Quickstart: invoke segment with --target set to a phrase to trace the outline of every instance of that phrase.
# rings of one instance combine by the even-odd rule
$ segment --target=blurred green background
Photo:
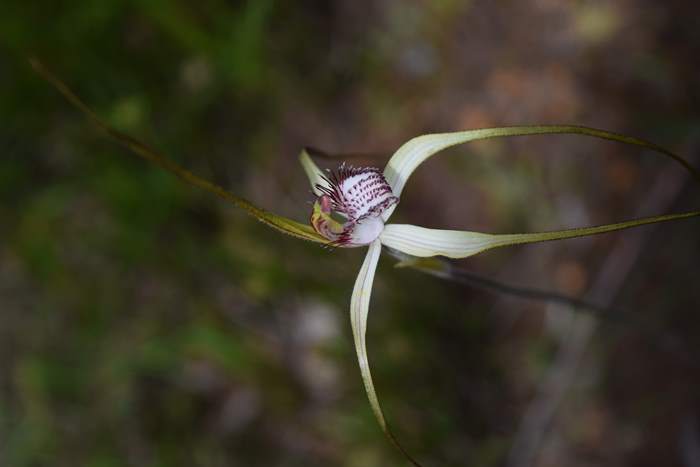
[[[0,23],[0,466],[385,466],[406,465],[383,436],[370,411],[356,364],[348,317],[350,293],[363,253],[359,250],[328,251],[273,232],[232,207],[142,162],[105,138],[28,67],[26,57],[37,55],[108,122],[156,147],[191,170],[270,210],[303,220],[309,215],[311,195],[296,156],[305,144],[332,152],[377,154],[354,162],[381,166],[402,142],[421,133],[513,124],[576,123],[632,134],[665,145],[689,158],[700,156],[700,34],[697,1],[365,1],[102,0],[36,1],[5,0]],[[560,407],[545,428],[530,460],[518,453],[516,440],[529,430],[522,422],[555,360],[569,342],[577,314],[565,307],[490,293],[391,266],[391,258],[381,261],[372,302],[367,342],[378,392],[397,434],[409,451],[429,465],[700,466],[698,222],[692,220],[645,230],[640,251],[625,251],[630,232],[497,251],[461,262],[463,267],[488,277],[594,299],[608,294],[625,313],[621,324],[602,318]],[[486,142],[453,149],[421,166],[410,181],[395,219],[431,227],[519,233],[606,222],[698,207],[699,192],[669,160],[637,149],[578,137],[557,136]],[[668,200],[651,187],[675,193]]]

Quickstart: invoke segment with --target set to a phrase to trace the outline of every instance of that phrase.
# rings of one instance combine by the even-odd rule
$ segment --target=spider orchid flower
[[[370,369],[366,346],[366,331],[372,287],[382,245],[404,254],[408,258],[425,258],[437,256],[452,258],[465,258],[490,249],[505,246],[594,235],[643,225],[691,217],[700,215],[700,211],[658,216],[599,226],[536,233],[514,234],[492,234],[464,231],[431,229],[413,225],[386,224],[399,202],[399,198],[410,176],[419,165],[433,155],[446,148],[470,141],[497,137],[565,133],[586,135],[635,145],[655,150],[674,159],[688,170],[700,181],[700,174],[683,159],[664,149],[645,141],[596,129],[573,126],[525,126],[473,130],[460,132],[424,135],[408,141],[392,156],[383,172],[374,167],[356,168],[342,164],[337,171],[321,172],[306,151],[301,151],[300,160],[316,196],[311,216],[311,226],[334,247],[369,247],[353,288],[350,307],[350,315],[355,347],[362,377],[368,398],[377,421],[392,443],[415,465],[420,465],[408,455],[390,430],[378,400]]]
[[[446,148],[470,141],[513,136],[555,134],[577,134],[625,143],[656,151],[675,160],[700,181],[700,173],[681,157],[653,143],[622,135],[585,127],[557,125],[504,127],[419,136],[402,145],[389,161],[384,171],[374,168],[358,168],[342,165],[337,171],[324,173],[315,164],[306,151],[301,151],[300,160],[316,196],[309,225],[267,211],[188,171],[170,159],[141,142],[111,127],[103,121],[59,79],[35,59],[29,59],[33,69],[59,92],[75,107],[87,116],[94,125],[130,151],[180,178],[185,182],[210,192],[242,209],[263,223],[285,234],[331,247],[368,247],[368,251],[358,274],[351,297],[350,314],[355,347],[366,392],[376,419],[391,442],[415,465],[420,465],[403,449],[389,429],[378,400],[371,375],[366,346],[366,331],[372,285],[382,246],[401,252],[409,260],[402,262],[409,267],[416,258],[440,257],[463,258],[497,247],[594,235],[643,225],[700,216],[700,210],[645,218],[600,226],[536,233],[512,234],[493,234],[464,231],[430,229],[413,225],[387,224],[410,176],[426,159]]]

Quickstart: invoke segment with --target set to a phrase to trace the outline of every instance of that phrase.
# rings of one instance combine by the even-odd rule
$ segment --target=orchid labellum
[[[604,233],[638,226],[699,216],[700,211],[662,215],[600,226],[534,233],[510,234],[494,234],[465,231],[431,229],[412,225],[387,224],[411,175],[423,162],[443,149],[471,141],[513,136],[555,134],[578,134],[625,143],[656,151],[675,160],[700,181],[700,173],[679,156],[659,146],[639,139],[592,128],[558,125],[501,127],[420,136],[410,140],[396,151],[383,171],[376,168],[358,168],[342,165],[334,172],[321,172],[305,150],[301,153],[300,161],[309,179],[316,198],[308,225],[266,211],[210,182],[193,174],[139,141],[107,125],[66,86],[36,60],[29,60],[34,69],[76,107],[86,114],[97,127],[139,156],[176,175],[186,182],[209,191],[241,208],[260,221],[286,234],[331,247],[369,247],[357,277],[350,302],[350,315],[355,347],[362,377],[372,410],[383,431],[395,445],[413,464],[418,465],[399,444],[386,423],[372,380],[365,340],[371,292],[382,245],[412,257],[424,258],[438,256],[453,258],[464,258],[497,247],[572,238]]]

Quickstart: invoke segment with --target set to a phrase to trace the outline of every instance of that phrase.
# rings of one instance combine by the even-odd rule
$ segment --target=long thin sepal
[[[132,137],[113,128],[98,117],[68,86],[55,76],[36,59],[30,59],[31,66],[37,73],[55,88],[75,107],[84,113],[94,125],[132,152],[146,160],[175,175],[187,183],[210,192],[244,210],[250,215],[267,225],[286,234],[305,240],[321,243],[327,243],[327,240],[320,236],[309,226],[257,207],[250,202],[232,194],[220,186],[195,175],[167,157]]]
[[[546,232],[517,234],[491,234],[463,231],[431,229],[405,224],[391,224],[386,226],[380,237],[381,242],[386,246],[410,255],[421,257],[443,256],[451,258],[464,258],[493,248],[514,245],[581,237],[599,234],[655,223],[666,222],[700,216],[700,211],[693,211],[684,213],[663,215],[598,226]]]
[[[308,153],[308,149],[304,147],[299,156],[300,162],[306,174],[314,194],[318,196],[322,193],[316,188],[316,184],[324,186],[326,184],[323,173],[315,163]]]
[[[597,129],[579,126],[561,125],[534,125],[490,128],[448,133],[423,135],[409,140],[396,151],[386,166],[384,174],[387,181],[392,188],[395,196],[399,197],[408,179],[418,166],[431,156],[444,149],[460,144],[472,141],[503,137],[554,134],[576,134],[615,141],[652,150],[670,157],[681,165],[700,182],[700,172],[681,157],[666,149],[653,143],[632,137]],[[386,221],[394,210],[391,208],[385,212],[383,217]]]
[[[381,250],[381,243],[376,239],[369,247],[367,254],[356,279],[351,299],[350,314],[355,347],[362,377],[369,401],[374,414],[381,428],[389,439],[404,455],[414,466],[421,466],[403,448],[393,434],[386,421],[377,397],[370,370],[366,346],[366,331],[370,300],[374,277]]]

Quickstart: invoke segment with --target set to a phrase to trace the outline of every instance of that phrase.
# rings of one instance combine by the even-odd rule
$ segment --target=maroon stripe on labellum
[[[377,215],[390,206],[398,202],[398,198],[394,196],[390,187],[379,169],[371,167],[354,167],[343,164],[338,169],[323,177],[327,185],[316,184],[316,188],[331,198],[333,210],[343,214],[350,219],[358,220],[368,215]]]

